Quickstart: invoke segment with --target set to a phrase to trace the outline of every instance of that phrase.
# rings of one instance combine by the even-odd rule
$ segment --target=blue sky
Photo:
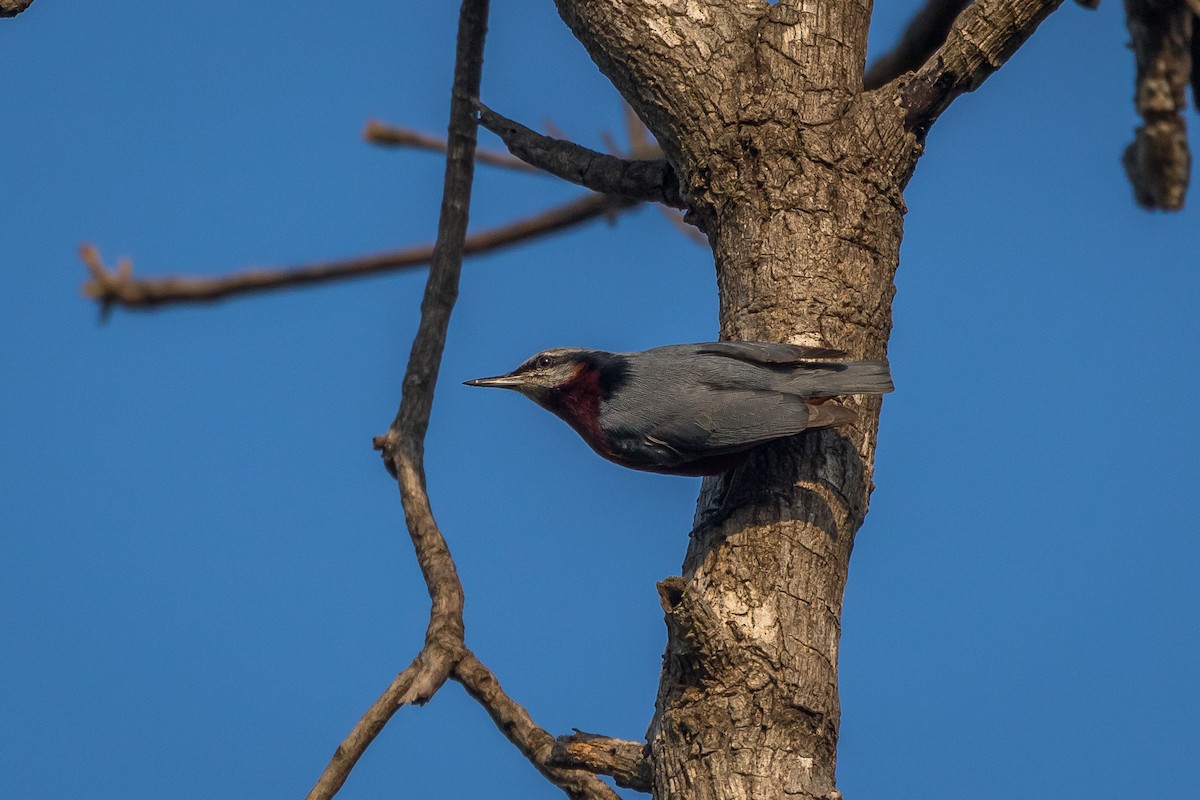
[[[11,799],[301,797],[358,715],[418,649],[428,605],[390,481],[369,444],[393,416],[424,278],[421,272],[149,314],[116,313],[105,326],[77,290],[84,274],[74,252],[85,239],[144,274],[209,273],[374,252],[433,237],[442,164],[436,155],[378,150],[358,138],[367,118],[444,130],[455,13],[448,3],[359,3],[40,3],[0,25],[0,176],[0,529],[0,771]],[[899,390],[884,402],[872,512],[856,543],[843,623],[841,788],[849,798],[1188,798],[1199,781],[1200,529],[1195,519],[1200,272],[1195,248],[1199,197],[1181,215],[1148,214],[1135,208],[1118,159],[1133,130],[1132,63],[1117,2],[1093,12],[1064,5],[1002,71],[939,120],[911,186],[890,356]],[[467,264],[428,439],[429,491],[467,586],[468,642],[543,727],[640,738],[651,715],[664,633],[653,582],[679,570],[699,481],[626,472],[595,457],[568,428],[519,397],[462,388],[460,380],[504,371],[541,347],[573,344],[617,350],[712,338],[718,329],[711,257],[651,209]],[[343,797],[558,797],[498,733],[481,710],[450,684],[426,708],[402,710],[353,774]],[[495,8],[482,94],[501,113],[539,127],[548,121],[593,148],[621,124],[619,100],[547,4]],[[487,226],[573,198],[580,191],[546,178],[480,170],[472,221]],[[872,49],[884,50],[915,5],[904,1],[878,11]]]

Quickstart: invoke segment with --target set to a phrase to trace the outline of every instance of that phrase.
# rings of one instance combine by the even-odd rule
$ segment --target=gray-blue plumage
[[[818,361],[844,355],[840,351],[775,343],[743,342],[720,342],[662,347],[635,353],[612,354],[628,368],[620,387],[599,404],[599,422],[614,452],[630,460],[674,467],[745,450],[768,441],[794,435],[811,428],[826,427],[853,421],[854,413],[837,405],[816,405],[807,401],[859,393],[882,394],[894,389],[886,361]]]
[[[836,350],[766,342],[713,342],[666,346],[629,354],[558,347],[535,355],[510,374],[467,382],[472,385],[517,389],[566,421],[602,456],[630,468],[675,474],[699,475],[720,473],[757,445],[807,430],[852,422],[856,418],[850,410],[823,400],[842,395],[887,393],[893,388],[886,361],[836,361],[847,354]]]

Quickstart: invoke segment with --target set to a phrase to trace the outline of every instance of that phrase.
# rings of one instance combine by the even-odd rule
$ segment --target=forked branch
[[[336,794],[365,750],[396,711],[406,704],[426,702],[443,684],[465,652],[463,617],[464,593],[449,548],[434,519],[425,486],[424,441],[449,321],[457,296],[473,174],[476,129],[467,99],[479,91],[489,0],[464,0],[460,13],[443,196],[436,243],[433,250],[420,321],[403,382],[402,400],[387,434],[377,441],[389,472],[396,478],[407,525],[431,599],[431,611],[423,648],[409,667],[403,670],[361,718],[337,750],[308,796],[309,800],[327,800]]]
[[[452,674],[489,712],[505,732],[550,780],[564,789],[573,800],[617,800],[616,795],[592,773],[546,767],[552,737],[533,723],[526,711],[502,691],[494,677],[465,646],[463,618],[464,593],[450,550],[433,516],[426,488],[424,441],[451,314],[456,301],[464,251],[473,174],[476,127],[470,99],[478,94],[489,0],[464,0],[460,14],[444,186],[437,236],[421,308],[421,317],[404,377],[401,404],[387,433],[375,440],[388,470],[397,480],[406,522],[431,599],[431,610],[424,645],[412,663],[398,675],[361,718],[337,750],[308,796],[309,800],[328,800],[336,794],[363,753],[399,707],[426,702]]]

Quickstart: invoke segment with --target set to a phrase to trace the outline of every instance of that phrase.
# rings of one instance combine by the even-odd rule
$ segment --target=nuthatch
[[[628,468],[675,475],[717,475],[739,464],[753,447],[810,429],[835,426],[854,421],[853,411],[824,401],[832,397],[851,394],[884,394],[894,389],[886,361],[833,361],[848,354],[838,350],[777,343],[753,342],[716,342],[665,346],[634,353],[615,353],[575,348],[554,348],[534,355],[509,374],[466,381],[466,385],[514,389],[566,421],[600,456]]]

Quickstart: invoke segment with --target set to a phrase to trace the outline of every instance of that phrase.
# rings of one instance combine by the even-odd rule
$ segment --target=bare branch
[[[455,303],[462,262],[473,174],[476,128],[469,99],[479,93],[489,0],[464,0],[460,11],[443,195],[438,231],[418,327],[404,379],[402,398],[395,418],[381,445],[386,466],[397,479],[406,522],[431,599],[430,618],[423,647],[411,666],[401,673],[361,719],[339,747],[309,795],[309,800],[327,800],[337,793],[362,754],[398,708],[409,703],[423,703],[437,691],[466,651],[463,641],[463,590],[450,551],[433,517],[425,487],[424,440],[451,312]]]
[[[612,776],[619,786],[647,793],[651,792],[653,779],[652,764],[647,755],[647,744],[612,738],[576,730],[574,734],[557,738],[547,763],[554,766],[582,769],[595,773]]]
[[[1137,68],[1135,104],[1144,124],[1137,129],[1134,140],[1125,151],[1123,161],[1138,203],[1148,209],[1176,210],[1182,208],[1190,175],[1191,160],[1182,111],[1186,104],[1186,88],[1192,73],[1193,14],[1185,0],[1126,0],[1127,25],[1131,35]]]
[[[404,705],[416,702],[418,697],[431,696],[444,681],[457,656],[456,652],[448,652],[436,647],[425,646],[412,663],[394,679],[392,683],[364,714],[336,750],[329,763],[308,795],[306,800],[327,800],[337,794],[360,757],[396,711]]]
[[[525,709],[510,698],[504,691],[493,673],[468,651],[455,668],[453,678],[461,683],[471,696],[483,706],[501,731],[533,764],[547,778],[561,788],[572,800],[618,800],[618,795],[592,772],[549,765],[548,760],[554,747],[554,738],[534,722]]]
[[[34,0],[0,0],[0,18],[13,17],[23,12],[32,4]]]
[[[945,42],[916,73],[902,90],[901,102],[906,110],[905,124],[908,129],[922,136],[953,100],[967,92],[974,91],[989,76],[1002,66],[1047,16],[1061,5],[1062,0],[975,0],[955,20]]]
[[[364,140],[378,145],[390,147],[407,147],[444,153],[447,145],[446,139],[405,127],[388,125],[374,120],[368,120],[363,132]],[[541,170],[520,159],[506,153],[477,147],[475,155],[475,162],[519,171],[542,174]]]
[[[970,0],[928,0],[912,19],[902,34],[900,40],[892,50],[879,57],[865,72],[863,81],[865,91],[881,87],[900,75],[917,69],[943,44],[954,20]]]
[[[433,246],[426,244],[370,256],[294,267],[249,270],[219,277],[197,277],[177,276],[137,279],[125,260],[122,269],[111,271],[104,267],[95,248],[87,244],[81,248],[81,257],[92,276],[82,287],[83,294],[99,303],[104,311],[114,305],[133,310],[142,310],[168,304],[213,302],[232,296],[297,287],[372,275],[428,265],[433,255]],[[473,234],[464,241],[464,255],[479,255],[545,236],[635,207],[635,201],[590,194],[540,213]]]
[[[686,207],[679,193],[679,183],[673,169],[665,159],[643,160],[627,160],[595,151],[571,142],[542,135],[477,103],[481,124],[501,138],[513,155],[555,176],[603,193],[637,200],[658,202],[678,208]]]

